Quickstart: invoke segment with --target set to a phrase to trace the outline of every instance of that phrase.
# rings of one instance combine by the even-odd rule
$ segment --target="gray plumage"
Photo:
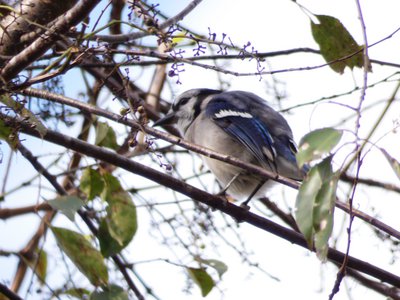
[[[301,181],[306,170],[299,170],[295,159],[296,146],[293,140],[292,132],[286,120],[277,112],[270,107],[263,99],[252,93],[243,91],[231,91],[225,92],[207,89],[193,89],[185,92],[176,99],[169,113],[163,118],[155,123],[156,126],[168,123],[175,123],[182,136],[188,141],[237,158],[243,161],[255,164],[286,177]],[[250,196],[263,181],[259,177],[249,174],[239,168],[217,160],[202,156],[203,160],[218,180],[223,188],[237,175],[241,173],[229,186],[228,193],[240,198]],[[268,180],[256,194],[262,194],[272,181]]]

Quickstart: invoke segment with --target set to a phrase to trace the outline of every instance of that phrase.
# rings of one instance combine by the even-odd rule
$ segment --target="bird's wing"
[[[276,169],[275,164],[276,151],[274,147],[274,141],[267,126],[247,110],[241,109],[223,98],[216,97],[209,102],[206,108],[206,115],[214,120],[215,123],[228,134],[235,139],[239,141],[259,160],[261,164],[269,166],[272,169]]]

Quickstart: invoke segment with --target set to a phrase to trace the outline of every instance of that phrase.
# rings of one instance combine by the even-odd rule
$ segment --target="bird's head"
[[[158,120],[153,124],[153,127],[158,126],[169,125],[176,124],[176,126],[182,135],[184,134],[193,121],[200,113],[205,100],[210,96],[221,93],[221,90],[203,89],[192,89],[183,93],[177,97],[172,105],[170,110],[165,116]]]

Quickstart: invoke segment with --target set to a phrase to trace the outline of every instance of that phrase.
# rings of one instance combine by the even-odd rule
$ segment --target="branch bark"
[[[46,24],[52,21],[72,7],[77,1],[75,0],[65,0],[61,1],[55,0],[24,0],[12,9],[10,6],[10,13],[0,21],[0,55],[14,55],[20,51],[33,40],[30,38],[26,38],[27,34],[35,33],[38,29],[43,31],[45,27],[50,28]],[[42,28],[38,26],[43,25]]]
[[[108,35],[96,35],[92,37],[89,37],[89,39],[93,39],[111,43],[122,43],[131,41],[148,36],[153,34],[150,30],[145,32],[136,32],[128,34]],[[175,24],[181,20],[193,10],[202,0],[192,0],[184,9],[173,17],[170,18],[158,26],[157,27],[158,30],[162,30],[167,28]]]
[[[104,117],[124,125],[129,126],[137,130],[142,131],[148,134],[202,155],[222,161],[236,166],[258,175],[263,178],[270,179],[295,189],[299,189],[299,182],[278,175],[263,168],[247,163],[241,161],[235,158],[188,142],[180,138],[138,123],[134,121],[100,108],[80,102],[76,100],[49,92],[30,88],[28,88],[20,92],[23,94],[41,98],[63,104],[80,109],[82,111]],[[355,216],[371,224],[377,228],[390,235],[395,237],[400,240],[400,232],[371,216],[353,208],[351,213]],[[336,200],[336,206],[342,210],[348,213],[350,210],[349,206],[345,203]]]
[[[1,283],[0,284],[0,293],[7,297],[8,299],[13,300],[24,300],[20,297],[15,293],[11,290],[5,285]]]
[[[87,16],[90,12],[101,0],[81,0],[76,5],[66,12],[64,16],[58,19],[53,26],[36,39],[33,43],[13,57],[3,68],[0,73],[1,81],[2,81],[0,86],[6,84],[25,68],[43,54],[56,43],[54,42],[59,39],[61,34],[65,33],[71,27],[77,24]]]
[[[43,139],[47,141],[64,147],[117,166],[128,171],[145,177],[159,184],[170,188],[206,205],[219,210],[229,215],[240,222],[245,222],[263,230],[271,233],[290,242],[307,249],[307,244],[303,236],[296,232],[257,215],[228,202],[222,197],[209,194],[182,181],[143,165],[105,149],[53,131],[48,130]],[[349,255],[347,267],[357,270],[396,287],[400,288],[400,277],[377,267],[367,262],[363,261]],[[15,123],[17,121],[6,117],[3,114],[2,118],[9,123],[14,122],[15,127],[18,124],[22,132],[40,138],[39,133],[22,121]],[[343,253],[337,250],[330,248],[328,252],[328,259],[333,262],[341,264],[345,256]]]

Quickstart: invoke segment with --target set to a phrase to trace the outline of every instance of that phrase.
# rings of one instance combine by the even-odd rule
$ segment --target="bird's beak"
[[[169,113],[155,122],[154,121],[153,127],[167,125],[175,124],[176,120],[175,112],[171,112]]]

